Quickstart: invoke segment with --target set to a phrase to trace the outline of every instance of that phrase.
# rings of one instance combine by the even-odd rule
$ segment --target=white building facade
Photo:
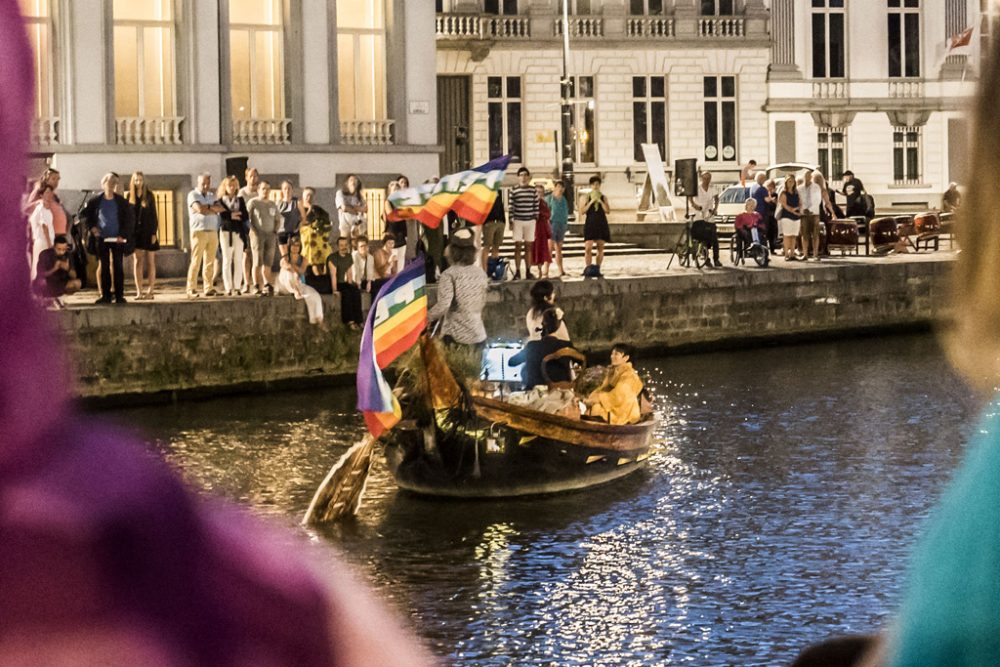
[[[773,51],[768,83],[769,155],[772,162],[797,161],[815,163],[837,183],[844,169],[852,170],[882,207],[895,205],[912,210],[940,206],[940,196],[950,181],[964,182],[963,170],[969,129],[965,114],[975,92],[977,64],[974,57],[946,54],[945,43],[952,36],[975,26],[974,47],[986,38],[995,21],[997,2],[986,0],[771,0]]]
[[[74,207],[73,191],[98,188],[101,175],[110,170],[127,176],[139,169],[156,190],[161,210],[161,241],[182,251],[187,245],[187,216],[182,203],[198,172],[209,171],[218,179],[238,169],[243,156],[274,185],[287,178],[299,187],[310,185],[319,188],[321,203],[332,206],[332,192],[348,173],[358,173],[369,187],[383,188],[390,177],[403,173],[418,182],[438,172],[438,157],[434,62],[434,9],[432,3],[397,0],[20,0],[35,53],[37,78],[36,115],[32,149],[36,168],[50,164],[61,171],[63,201]]]
[[[510,154],[539,176],[555,172],[566,153],[572,152],[578,184],[594,173],[602,175],[613,204],[635,207],[635,185],[645,168],[641,143],[656,143],[669,171],[674,159],[697,157],[704,167],[734,179],[741,162],[753,158],[764,161],[769,149],[768,119],[764,109],[767,97],[767,71],[770,48],[767,11],[763,0],[577,0],[571,3],[569,72],[574,113],[571,127],[563,127],[561,115],[562,41],[561,0],[438,1],[438,56],[439,110],[445,161],[480,163],[500,154]],[[455,127],[468,127],[469,148],[454,144]]]
[[[997,12],[991,0],[570,0],[573,126],[567,129],[561,124],[562,0],[437,0],[437,28],[440,141],[444,148],[442,168],[484,161],[501,153],[513,154],[537,174],[554,172],[565,152],[572,151],[580,184],[589,173],[601,173],[625,206],[645,168],[639,144],[658,143],[669,175],[675,159],[697,158],[700,167],[717,173],[717,182],[735,182],[740,165],[753,158],[761,165],[795,161],[816,164],[837,183],[844,169],[852,169],[881,205],[934,206],[950,180],[959,180],[967,130],[964,111],[975,88],[975,63],[964,56],[942,57],[944,40],[982,21],[985,40]]]

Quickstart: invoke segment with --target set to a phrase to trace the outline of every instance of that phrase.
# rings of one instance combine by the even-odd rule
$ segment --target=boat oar
[[[348,516],[353,516],[359,509],[373,459],[377,440],[367,433],[362,440],[354,444],[333,466],[317,490],[302,521],[303,525],[310,525],[336,521]]]

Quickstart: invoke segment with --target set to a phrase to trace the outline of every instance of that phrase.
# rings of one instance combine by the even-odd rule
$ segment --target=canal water
[[[358,519],[312,535],[333,544],[410,623],[423,641],[449,665],[779,665],[789,663],[803,645],[837,634],[876,631],[899,602],[908,552],[958,461],[978,407],[970,391],[950,370],[933,336],[903,336],[647,360],[637,363],[659,397],[659,447],[646,470],[601,489],[558,497],[476,502],[436,501],[397,492],[383,465],[377,466]],[[351,390],[324,390],[201,401],[173,406],[116,411],[105,416],[134,426],[196,485],[294,526],[330,465],[362,431]]]

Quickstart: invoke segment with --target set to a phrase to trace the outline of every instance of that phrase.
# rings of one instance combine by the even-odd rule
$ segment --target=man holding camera
[[[53,300],[58,307],[63,307],[60,297],[74,293],[81,288],[81,283],[70,264],[68,239],[64,234],[54,236],[54,243],[52,247],[44,250],[39,254],[37,268],[37,277],[32,286],[33,292],[40,297]]]

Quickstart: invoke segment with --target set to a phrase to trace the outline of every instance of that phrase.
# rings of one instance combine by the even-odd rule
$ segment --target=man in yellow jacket
[[[630,362],[632,351],[631,347],[622,343],[615,343],[611,353],[611,366],[601,386],[590,394],[585,403],[588,407],[589,415],[605,420],[614,425],[630,424],[640,421],[640,409],[639,396],[644,385]]]

